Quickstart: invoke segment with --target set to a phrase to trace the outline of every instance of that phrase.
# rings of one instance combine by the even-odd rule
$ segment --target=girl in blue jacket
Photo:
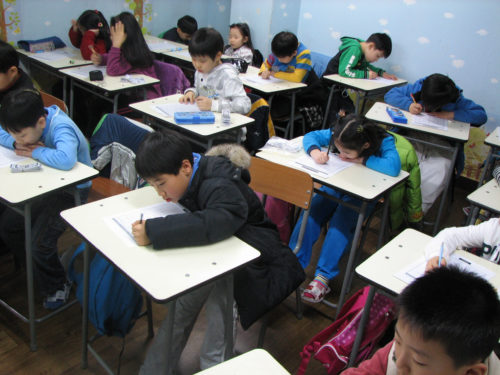
[[[394,138],[382,128],[373,123],[354,115],[349,115],[338,120],[332,133],[330,129],[314,131],[305,135],[303,141],[304,150],[319,164],[325,164],[329,157],[329,150],[334,150],[343,160],[366,165],[369,168],[391,176],[398,176],[401,168],[400,158],[395,146]],[[297,254],[300,263],[305,269],[309,263],[313,246],[320,234],[322,226],[329,221],[328,230],[323,243],[314,278],[301,295],[304,300],[315,303],[320,302],[330,290],[328,284],[339,272],[338,263],[352,239],[358,216],[357,212],[317,193],[313,198],[302,244]],[[351,196],[324,186],[319,190],[352,205],[361,206],[361,201]],[[293,230],[289,246],[293,249],[296,245],[302,220],[302,215]],[[328,150],[321,149],[328,146]]]

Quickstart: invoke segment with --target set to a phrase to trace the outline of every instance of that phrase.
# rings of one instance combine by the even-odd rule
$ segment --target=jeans
[[[34,278],[36,286],[43,297],[54,294],[58,290],[62,289],[66,280],[66,274],[58,255],[57,242],[59,237],[65,230],[67,225],[60,215],[60,212],[74,206],[74,195],[63,191],[54,193],[44,197],[31,204],[31,225],[32,255],[34,267]],[[21,264],[25,264],[25,237],[24,216],[7,206],[0,214],[0,240],[4,242],[9,250],[20,260]],[[89,189],[79,189],[80,198],[83,204],[87,200]]]

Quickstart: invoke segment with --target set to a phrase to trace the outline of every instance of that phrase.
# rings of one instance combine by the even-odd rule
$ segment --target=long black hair
[[[111,18],[111,26],[113,27],[119,21],[123,22],[126,39],[122,45],[121,50],[125,58],[133,68],[148,68],[153,65],[154,57],[153,53],[150,50],[144,38],[141,28],[134,15],[129,12],[123,12],[118,15]]]
[[[99,30],[97,37],[105,41],[106,51],[110,49],[112,43],[110,37],[110,29],[108,23],[103,15],[100,11],[96,10],[85,10],[79,17],[77,21],[78,25],[86,30],[95,29]]]

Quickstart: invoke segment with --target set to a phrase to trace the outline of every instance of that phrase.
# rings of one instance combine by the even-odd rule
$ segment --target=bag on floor
[[[354,294],[343,306],[339,314],[339,318],[329,326],[320,332],[309,341],[301,353],[302,360],[297,375],[303,375],[312,356],[322,363],[329,375],[338,374],[347,367],[359,324],[369,292],[369,287],[365,287]],[[356,364],[369,357],[373,351],[376,344],[395,317],[395,304],[389,297],[376,293],[373,300],[368,321],[366,325],[362,341],[356,359]]]
[[[124,337],[132,328],[140,314],[143,301],[140,290],[124,275],[119,271],[98,252],[97,252],[90,263],[89,280],[88,318],[101,335]],[[84,249],[84,243],[82,243],[73,254],[69,264],[68,274],[69,278],[77,284],[76,295],[81,304],[83,304],[83,272],[75,272],[75,261],[79,254],[83,253]]]

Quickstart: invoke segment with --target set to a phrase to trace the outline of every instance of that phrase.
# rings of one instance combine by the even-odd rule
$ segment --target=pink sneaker
[[[303,292],[301,297],[305,301],[313,303],[317,303],[321,302],[324,298],[331,290],[330,288],[318,279],[314,279],[314,280],[310,282],[306,289]]]

